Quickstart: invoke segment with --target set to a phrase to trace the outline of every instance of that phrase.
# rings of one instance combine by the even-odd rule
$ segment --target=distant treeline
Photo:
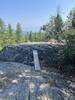
[[[7,45],[12,44],[18,43],[22,43],[30,41],[32,42],[35,41],[44,41],[44,37],[45,39],[44,34],[45,33],[39,32],[31,32],[33,31],[29,32],[25,32],[23,31],[20,23],[17,23],[15,32],[14,30],[11,25],[12,24],[9,24],[6,26],[3,20],[0,18],[0,48],[1,48]]]

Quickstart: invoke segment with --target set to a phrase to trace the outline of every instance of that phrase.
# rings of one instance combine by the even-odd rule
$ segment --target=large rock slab
[[[71,81],[69,80],[64,77],[62,77],[62,75],[57,71],[53,69],[44,69],[40,71],[37,71],[37,72],[30,66],[25,65],[20,63],[6,62],[1,62],[0,65],[0,83],[3,83],[1,84],[0,85],[3,87],[0,87],[0,100],[75,100],[75,92],[74,90],[75,88],[71,87],[72,85],[72,83],[67,81]]]
[[[64,64],[65,59],[64,61],[64,55],[63,50],[64,46],[59,45],[55,45],[51,44],[53,45],[49,44],[34,44],[30,45],[24,44],[22,45],[15,45],[17,46],[13,45],[4,47],[2,51],[0,53],[0,61],[11,61],[9,62],[13,61],[11,62],[17,62],[25,64],[34,66],[34,62],[32,61],[34,61],[33,56],[33,50],[37,50],[38,52],[39,59],[40,61],[40,65],[42,66],[46,66],[51,65],[52,66],[56,66]]]

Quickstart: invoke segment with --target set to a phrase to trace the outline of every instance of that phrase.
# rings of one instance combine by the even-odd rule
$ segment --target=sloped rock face
[[[0,61],[6,61],[13,62],[17,62],[29,65],[33,65],[32,66],[34,65],[33,60],[34,62],[33,55],[33,50],[37,50],[38,52],[40,62],[41,66],[46,66],[50,65],[54,66],[63,64],[64,62],[64,55],[63,50],[64,46],[54,45],[42,44],[28,45],[24,44],[26,45],[19,45],[15,46],[15,45],[8,46],[4,48],[3,49],[0,53]]]
[[[0,65],[0,100],[75,100],[75,83],[72,83],[70,80],[70,78],[65,77],[59,73],[56,69],[52,68],[47,68],[40,71],[37,71],[37,72],[30,66],[24,64],[11,62],[1,62]]]

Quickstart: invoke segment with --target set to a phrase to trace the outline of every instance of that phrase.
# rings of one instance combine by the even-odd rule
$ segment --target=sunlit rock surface
[[[39,71],[35,71],[33,67],[19,63],[7,62],[0,62],[0,100],[75,100],[75,83],[73,83],[66,77],[65,77],[59,73],[56,69],[47,69],[49,68],[44,69],[44,68]]]

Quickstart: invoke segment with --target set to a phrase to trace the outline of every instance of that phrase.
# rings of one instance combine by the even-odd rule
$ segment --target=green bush
[[[65,36],[66,41],[66,45],[64,51],[65,59],[65,63],[68,64],[68,67],[65,68],[66,72],[71,73],[74,69],[75,71],[75,66],[74,68],[75,64],[75,30],[73,29],[66,31]],[[70,66],[69,67],[69,65],[70,65]]]

